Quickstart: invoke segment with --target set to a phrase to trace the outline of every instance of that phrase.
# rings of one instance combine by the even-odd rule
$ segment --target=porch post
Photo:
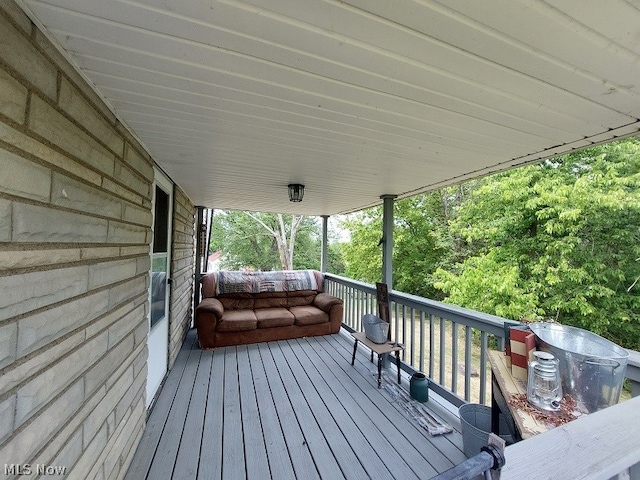
[[[383,249],[382,262],[382,282],[387,284],[389,290],[393,289],[392,274],[393,236],[394,214],[394,202],[397,195],[391,195],[387,194],[380,197],[383,201],[383,230],[382,245]]]
[[[196,206],[195,218],[196,226],[196,243],[195,247],[196,251],[196,259],[194,276],[195,280],[193,296],[192,325],[195,318],[195,310],[200,301],[200,281],[204,273],[207,273],[207,266],[209,245],[211,238],[211,222],[212,210],[202,206]]]
[[[320,268],[322,273],[326,273],[327,269],[328,253],[328,221],[329,215],[322,215],[322,235],[321,266]]]
[[[199,286],[202,275],[202,248],[205,241],[205,233],[203,229],[204,207],[200,206],[196,206],[195,221],[196,228],[195,229],[196,235],[195,242],[196,260],[194,268],[194,276],[195,280],[193,294],[192,317],[191,326],[193,327],[195,316],[195,311],[200,301],[200,290]]]

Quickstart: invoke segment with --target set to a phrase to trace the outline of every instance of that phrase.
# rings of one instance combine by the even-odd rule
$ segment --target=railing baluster
[[[446,385],[445,371],[446,359],[446,328],[445,319],[442,317],[440,317],[440,333],[439,331],[440,339],[440,347],[439,370],[439,380],[442,385]]]
[[[353,289],[352,291],[351,300],[351,304],[350,308],[351,308],[352,315],[357,326],[358,326],[358,330],[362,330],[363,329],[362,320],[357,314],[356,310],[358,298],[359,294],[357,290]]]
[[[351,298],[352,299],[351,306],[351,312],[352,318],[354,318],[358,323],[358,330],[362,329],[360,324],[361,320],[357,315],[356,310],[355,311],[357,304],[357,295],[358,291],[354,289],[352,289],[352,293]]]
[[[469,402],[471,398],[471,385],[472,363],[472,331],[471,327],[467,326],[465,328],[465,397],[464,397],[467,402]]]
[[[353,319],[350,314],[349,308],[350,306],[350,288],[352,287],[345,286],[343,294],[344,310],[344,316],[345,320],[350,327],[354,328]]]
[[[354,293],[353,297],[354,301],[353,306],[353,310],[355,318],[360,320],[361,318],[360,311],[361,293],[358,289],[354,289]]]
[[[435,353],[435,340],[434,315],[429,313],[430,336],[429,341],[430,350],[429,357],[429,378],[433,378],[434,373]]]
[[[465,353],[464,357],[465,379],[465,387],[464,400],[485,403],[488,391],[488,371],[487,362],[488,334],[496,337],[498,350],[504,350],[504,319],[474,311],[395,291],[389,291],[392,335],[395,340],[402,338],[411,357],[410,365],[418,365],[421,371],[425,370],[428,361],[428,376],[435,380],[436,370],[439,366],[440,384],[446,389],[438,391],[455,405],[459,405],[460,399],[453,394],[448,392],[445,385],[445,365],[450,361],[452,366],[454,378],[457,372],[457,337],[459,333],[456,326],[465,325]],[[344,323],[358,332],[363,330],[361,318],[364,313],[378,314],[375,286],[330,274],[325,274],[325,288],[327,292],[344,299]],[[632,355],[627,370],[627,376],[631,381],[634,396],[640,394],[640,353],[631,351]],[[476,382],[471,382],[471,374],[475,371],[474,358],[477,349],[473,334],[477,330],[480,334],[479,388],[475,388]],[[456,333],[452,333],[453,359],[447,360],[446,352],[446,323],[451,321]],[[436,359],[436,318],[440,319],[440,347],[439,364],[435,365]],[[401,321],[397,312],[401,306],[410,310],[412,317],[409,327],[404,316]],[[420,313],[419,339],[416,339],[414,320],[416,310]],[[426,314],[429,319],[428,325],[429,329],[428,360],[426,356]],[[456,380],[452,378],[451,387],[454,391],[457,387]],[[406,336],[406,328],[411,328],[408,343]],[[419,361],[415,360],[415,351],[419,349]],[[414,344],[419,341],[419,347]]]
[[[420,328],[419,332],[420,336],[419,345],[419,368],[421,372],[424,372],[424,367],[425,345],[425,313],[421,309],[420,314]]]
[[[458,345],[461,325],[465,327],[464,358],[464,397],[466,401],[485,401],[487,394],[487,375],[486,366],[488,333],[498,338],[498,346],[502,345],[503,319],[444,304],[427,299],[390,291],[389,295],[392,338],[405,344],[403,358],[406,364],[421,371],[428,370],[428,374],[433,380],[435,375],[439,375],[439,383],[445,388],[444,395],[457,406],[461,400],[451,392],[456,392],[462,387],[457,377],[461,359]],[[343,298],[346,324],[355,330],[362,331],[362,316],[367,313],[378,314],[375,286],[328,274],[326,274],[327,291]],[[481,332],[480,345],[481,364],[479,368],[481,378],[479,391],[475,389],[475,382],[471,382],[471,373],[475,370],[473,360],[476,347],[473,338],[474,328]],[[451,367],[452,377],[449,382],[447,371]],[[446,332],[450,323],[452,328],[451,335]],[[451,353],[447,344],[451,338]],[[427,327],[430,331],[427,345]],[[435,340],[438,333],[440,340]]]
[[[407,340],[407,327],[406,306],[404,305],[401,306],[402,326],[402,342],[405,346],[405,350],[403,352],[405,362],[408,358],[412,358],[408,355],[410,354],[409,350],[410,346],[409,342]],[[411,362],[408,363],[411,364]]]
[[[378,309],[377,302],[377,298],[373,294],[369,294],[369,298],[370,306],[369,304],[370,313],[377,315],[379,314]]]
[[[411,335],[411,366],[414,367],[416,366],[416,312],[414,308],[410,306],[409,311],[409,315],[411,315],[411,332],[409,332]]]
[[[452,322],[452,360],[451,358],[452,378],[451,389],[454,393],[458,393],[457,387],[458,365],[458,325],[456,322]]]
[[[488,336],[486,331],[482,331],[481,334],[480,366],[480,384],[479,403],[484,404],[486,401],[486,384],[487,376],[486,372],[487,368],[487,338]]]
[[[394,338],[396,342],[401,338],[400,333],[400,327],[398,319],[398,304],[395,302],[390,302],[390,316],[394,317],[395,322],[393,326],[394,328]],[[405,358],[405,353],[404,350],[401,354],[403,361]]]

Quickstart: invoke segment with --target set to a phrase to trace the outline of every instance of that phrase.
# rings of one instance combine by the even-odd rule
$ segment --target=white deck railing
[[[625,479],[640,480],[640,413],[640,396],[582,417],[566,424],[507,447],[505,453],[506,463],[501,476],[502,480],[519,479],[588,479],[592,480]]]
[[[456,407],[465,402],[488,403],[490,396],[490,370],[487,360],[488,348],[504,349],[504,318],[499,317],[392,290],[389,294],[392,338],[406,346],[402,356],[404,370],[411,374],[415,371],[425,372],[433,381],[432,388]],[[347,329],[362,331],[362,316],[368,313],[377,314],[376,289],[373,285],[326,273],[325,289],[330,293],[341,298],[344,303],[344,317],[343,324]],[[633,396],[640,395],[640,352],[631,351],[626,375],[632,385]]]
[[[417,370],[425,372],[435,381],[430,385],[436,392],[457,407],[465,401],[485,403],[490,393],[490,370],[487,364],[487,349],[491,347],[501,349],[504,345],[504,319],[494,316],[395,291],[389,291],[392,337],[405,344],[403,369],[410,374]],[[505,453],[507,461],[502,473],[504,479],[518,478],[537,479],[565,478],[602,479],[640,479],[640,383],[640,353],[631,350],[626,375],[631,384],[632,394],[635,398],[607,408],[508,447]],[[362,330],[361,317],[367,313],[377,314],[376,291],[374,286],[327,273],[325,287],[328,292],[343,299],[345,311],[343,327],[358,331]]]

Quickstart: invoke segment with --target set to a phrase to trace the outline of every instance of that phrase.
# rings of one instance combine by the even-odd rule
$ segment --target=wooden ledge
[[[397,345],[391,341],[381,344],[373,342],[367,338],[365,332],[352,332],[351,335],[357,340],[376,353],[376,354],[381,355],[388,353],[399,352],[404,350],[404,345]]]

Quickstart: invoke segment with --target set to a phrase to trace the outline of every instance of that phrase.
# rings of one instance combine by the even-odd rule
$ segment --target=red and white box
[[[511,369],[511,357],[510,334],[510,328],[513,326],[523,326],[519,322],[507,320],[505,320],[504,325],[504,336],[505,340],[504,345],[505,361],[507,368]]]
[[[533,359],[533,352],[536,348],[535,343],[535,334],[527,327],[510,327],[511,372],[513,377],[521,380],[526,383],[527,379],[528,365],[529,360]]]

